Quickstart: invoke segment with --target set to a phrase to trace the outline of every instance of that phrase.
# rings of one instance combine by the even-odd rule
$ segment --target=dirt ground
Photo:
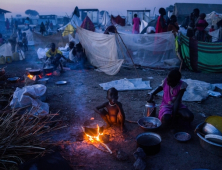
[[[98,72],[94,70],[68,70],[59,77],[51,77],[47,85],[47,102],[50,106],[50,111],[54,113],[59,111],[62,120],[68,127],[52,134],[52,139],[56,141],[66,140],[68,142],[62,146],[62,153],[70,162],[74,169],[92,170],[96,170],[111,169],[109,170],[123,169],[134,170],[133,164],[135,160],[132,153],[136,151],[136,143],[135,139],[137,135],[144,131],[136,124],[126,122],[127,133],[123,134],[119,132],[116,128],[111,128],[106,131],[111,135],[110,142],[107,144],[113,152],[119,148],[128,154],[128,161],[118,161],[113,154],[109,154],[98,149],[90,143],[85,140],[79,140],[80,127],[84,122],[92,117],[96,119],[100,119],[96,113],[92,109],[106,101],[106,92],[98,84],[125,78],[136,78],[136,74],[134,69],[121,68],[120,72],[114,76],[109,76],[103,73]],[[146,170],[188,170],[201,168],[215,170],[221,169],[221,158],[210,153],[201,147],[197,135],[193,132],[197,124],[202,123],[205,118],[199,113],[203,113],[207,116],[214,115],[218,115],[222,116],[222,106],[221,98],[210,97],[201,103],[191,102],[184,102],[194,114],[195,118],[192,124],[192,128],[181,127],[180,130],[186,131],[190,133],[193,139],[186,143],[180,143],[175,140],[173,134],[170,130],[161,128],[157,132],[162,138],[161,149],[159,153],[154,156],[148,156],[146,160],[147,164]],[[126,119],[136,121],[143,116],[144,107],[147,97],[148,90],[134,91],[119,92],[119,100],[122,104],[126,115]],[[37,57],[36,50],[34,47],[27,52],[25,61],[20,61],[7,64],[6,73],[8,77],[17,76],[22,77],[25,73],[25,69],[29,67],[34,68],[43,68]],[[210,73],[195,73],[183,70],[182,72],[183,78],[189,78],[204,81],[210,83],[222,83],[222,74]],[[139,76],[147,81],[149,76],[154,78],[151,82],[151,87],[154,88],[160,84],[163,79],[167,76],[168,71],[142,70],[138,70]],[[55,81],[64,80],[68,81],[68,85],[59,86],[55,85]],[[155,97],[156,104],[161,104],[161,97]],[[18,86],[23,87],[23,83],[13,85],[14,87]],[[222,92],[218,88],[217,91]]]

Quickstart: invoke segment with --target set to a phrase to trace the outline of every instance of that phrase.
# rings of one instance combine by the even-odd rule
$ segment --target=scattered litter
[[[207,117],[204,113],[200,113],[201,116],[205,118]]]
[[[222,90],[222,83],[220,84],[213,84],[214,86]]]
[[[150,86],[150,81],[142,81],[142,78],[133,79],[129,79],[125,78],[124,79],[116,80],[110,82],[99,84],[103,89],[103,90],[107,90],[113,87],[114,87],[119,91],[136,90],[148,90],[153,89]]]
[[[210,96],[217,97],[221,97],[221,93],[219,92],[217,92],[210,90],[209,89],[208,93]]]
[[[13,98],[11,102],[10,101],[10,106],[13,108],[19,108],[24,107],[31,104],[35,108],[35,112],[34,115],[45,115],[49,113],[49,106],[48,104],[41,101],[40,98],[42,98],[45,94],[46,96],[46,89],[47,89],[45,85],[37,84],[36,85],[28,86],[22,87],[24,88],[19,88],[17,87],[13,95]]]

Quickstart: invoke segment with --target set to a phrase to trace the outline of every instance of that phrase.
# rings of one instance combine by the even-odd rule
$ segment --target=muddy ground
[[[101,104],[106,101],[106,93],[98,84],[124,78],[136,78],[136,74],[134,69],[121,68],[120,72],[114,76],[109,76],[103,73],[98,72],[91,69],[73,70],[67,71],[58,77],[51,77],[47,85],[47,102],[50,106],[50,111],[54,113],[59,111],[63,123],[67,125],[67,128],[61,130],[53,133],[52,139],[56,141],[66,140],[68,142],[62,146],[62,153],[70,162],[74,169],[95,170],[111,169],[109,170],[124,169],[133,170],[133,164],[135,161],[133,153],[136,149],[135,137],[144,131],[136,124],[126,123],[127,133],[123,134],[119,132],[116,128],[110,128],[105,132],[111,134],[110,142],[107,144],[113,152],[119,148],[128,154],[128,161],[120,161],[116,160],[115,156],[100,150],[85,140],[81,141],[78,136],[81,131],[80,128],[84,121],[91,118],[100,119],[97,114],[94,113],[93,108]],[[213,115],[218,115],[222,116],[222,105],[221,98],[210,97],[201,103],[191,102],[184,102],[194,114],[195,118],[190,128],[180,127],[180,130],[189,132],[193,138],[189,142],[185,143],[180,143],[175,140],[172,132],[168,129],[161,128],[156,132],[162,136],[161,151],[154,156],[148,156],[146,160],[147,164],[146,170],[188,170],[200,168],[215,170],[221,169],[221,158],[214,155],[205,150],[201,147],[197,136],[193,131],[197,125],[205,119],[200,113],[203,113],[208,116]],[[148,90],[134,91],[119,92],[119,100],[122,104],[126,115],[126,119],[136,121],[143,116],[144,106],[146,102]],[[29,67],[34,68],[42,68],[37,57],[36,50],[34,47],[27,52],[25,61],[20,61],[7,64],[6,72],[7,76],[17,76],[22,77],[25,73],[25,69]],[[222,83],[222,74],[210,73],[195,73],[184,70],[182,72],[183,78],[188,78],[205,81],[209,83]],[[151,82],[151,87],[154,88],[160,84],[163,79],[167,76],[168,71],[138,70],[140,77],[147,81],[149,76],[154,78]],[[64,80],[68,81],[68,85],[57,86],[53,83],[60,80]],[[155,102],[161,104],[161,97],[156,97]],[[25,84],[19,83],[20,88]],[[218,88],[217,91],[222,92]],[[16,83],[14,87],[18,86]]]

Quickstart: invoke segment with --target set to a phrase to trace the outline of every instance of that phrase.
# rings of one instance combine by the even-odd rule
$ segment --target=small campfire
[[[81,127],[82,129],[85,134],[91,143],[99,143],[106,149],[107,149],[110,154],[112,154],[112,152],[108,146],[103,142],[103,126],[100,125],[104,124],[99,121],[93,119],[95,118],[91,118],[90,120],[85,122],[83,127],[82,125]]]

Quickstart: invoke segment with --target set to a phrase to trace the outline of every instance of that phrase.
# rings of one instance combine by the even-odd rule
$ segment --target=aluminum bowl
[[[158,118],[152,117],[144,117],[140,119],[139,119],[137,123],[138,123],[138,124],[143,130],[147,131],[151,130],[155,130],[159,128],[160,127],[162,123],[161,122]],[[146,128],[143,124],[143,122],[149,122],[157,125],[158,126],[153,128],[147,127]]]
[[[189,133],[185,132],[178,132],[174,134],[174,137],[177,141],[182,142],[186,142],[190,140],[191,139],[191,135]],[[184,139],[180,139],[179,136],[182,135],[185,137]]]
[[[222,145],[220,144],[215,143],[208,140],[199,133],[197,131],[197,136],[199,137],[200,145],[206,150],[215,155],[222,157]],[[196,129],[200,129],[200,128],[203,124],[204,123],[199,123],[201,124],[197,125]]]
[[[222,135],[222,133],[214,126],[210,124],[205,122],[205,123],[202,124],[202,131],[205,135],[209,134]]]

